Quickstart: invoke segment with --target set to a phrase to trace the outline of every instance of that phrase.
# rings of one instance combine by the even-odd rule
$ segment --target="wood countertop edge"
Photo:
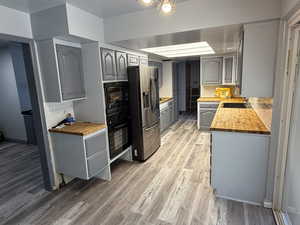
[[[269,135],[272,133],[268,131],[264,131],[250,130],[246,130],[232,129],[218,128],[214,127],[216,128],[210,128],[210,131],[214,131],[227,132],[237,133],[256,134],[265,135]]]
[[[265,128],[266,131],[259,130],[245,129],[223,128],[213,127],[214,125],[212,124],[216,123],[215,120],[216,117],[214,117],[214,118],[211,124],[210,131],[215,131],[232,132],[245,133],[254,134],[271,135],[271,132],[265,125],[257,114],[253,108],[249,108],[249,110],[253,111],[255,114],[257,118],[262,124]],[[218,112],[219,114],[221,109],[222,109],[222,105],[223,101],[221,101],[217,109],[215,116],[216,116]]]
[[[197,102],[220,102],[218,103],[225,102],[231,102],[229,101],[236,102],[241,102],[246,101],[246,98],[242,97],[237,97],[227,98],[211,97],[201,97],[197,99]]]
[[[160,101],[160,104],[166,103],[167,102],[173,100],[173,98],[168,98],[170,99],[165,99]]]
[[[48,130],[51,133],[55,133],[66,134],[80,136],[85,136],[98,132],[107,128],[108,127],[104,124],[97,124],[100,127],[94,128],[96,127],[92,127],[91,130],[87,131],[73,131],[67,130],[69,131],[63,130],[60,128],[52,128]],[[94,125],[95,125],[95,123],[90,123]]]

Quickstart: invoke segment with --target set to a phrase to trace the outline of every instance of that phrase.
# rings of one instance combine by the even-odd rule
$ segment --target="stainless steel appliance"
[[[219,104],[218,102],[200,102],[202,103],[198,103],[198,124],[198,129],[204,130],[206,131],[210,129],[211,124],[213,120]]]
[[[128,67],[129,93],[129,101],[131,120],[132,143],[133,149],[133,158],[140,161],[144,161],[150,157],[160,146],[160,121],[159,96],[158,69],[153,67],[143,66],[135,66],[131,67]]]
[[[126,149],[131,145],[130,136],[130,130],[129,132],[130,126],[129,110],[128,89],[128,82],[114,82],[110,83],[106,83],[104,84],[106,104],[106,110],[108,130],[109,143],[110,157],[112,159]]]

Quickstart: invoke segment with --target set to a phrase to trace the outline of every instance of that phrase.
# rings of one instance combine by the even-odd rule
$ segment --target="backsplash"
[[[221,87],[235,87],[233,86],[228,85],[224,86],[216,85],[214,86],[201,86],[201,97],[215,97],[215,92],[216,88]],[[236,86],[234,92],[235,97],[239,97],[240,96],[239,94],[239,90]]]
[[[266,127],[270,130],[271,130],[272,118],[272,109],[273,99],[271,98],[260,98],[252,97],[248,99],[248,100],[252,107],[260,118]]]
[[[56,125],[66,117],[67,113],[72,113],[70,114],[74,115],[73,104],[73,103],[71,100],[70,102],[60,103],[45,103],[45,112],[47,120],[46,123],[47,123],[47,127],[50,128]]]

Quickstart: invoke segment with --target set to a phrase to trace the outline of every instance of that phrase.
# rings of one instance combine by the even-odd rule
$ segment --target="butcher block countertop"
[[[104,124],[95,123],[83,122],[75,122],[74,124],[70,125],[65,125],[64,127],[60,128],[53,128],[49,130],[50,132],[59,133],[71,134],[76,135],[83,136],[88,135],[94,133],[98,131],[106,128],[106,125]]]
[[[222,102],[220,101],[225,102],[242,102],[246,101],[246,99],[242,97],[225,98],[216,97],[201,97],[196,100],[199,102]]]
[[[170,97],[161,97],[160,100],[160,104],[162,104],[166,102],[170,101],[174,98]]]
[[[270,131],[264,124],[252,108],[223,108],[221,103],[218,108],[210,128],[211,131],[219,131],[240,132],[247,133],[266,134],[270,134]]]

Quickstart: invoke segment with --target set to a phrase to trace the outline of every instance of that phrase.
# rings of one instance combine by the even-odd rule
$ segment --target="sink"
[[[247,103],[223,103],[223,108],[250,108],[250,105]]]

